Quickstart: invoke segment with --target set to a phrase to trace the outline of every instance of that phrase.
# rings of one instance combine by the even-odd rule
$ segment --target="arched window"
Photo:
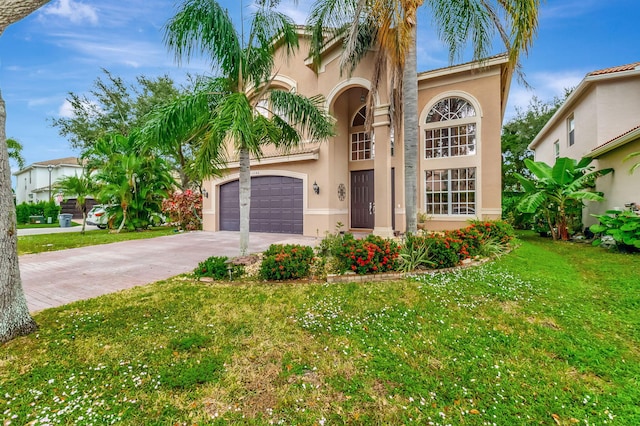
[[[434,105],[427,115],[425,133],[425,158],[436,158],[471,155],[476,155],[476,110],[467,100],[456,97],[449,97],[441,100]]]
[[[364,129],[366,114],[366,106],[363,106],[355,115],[351,124],[351,140],[350,144],[351,148],[351,161],[366,160],[372,159],[374,156],[374,148],[371,134]]]

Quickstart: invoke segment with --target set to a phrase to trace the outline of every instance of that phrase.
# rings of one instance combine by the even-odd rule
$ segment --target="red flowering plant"
[[[358,274],[368,274],[395,271],[398,267],[399,246],[394,241],[371,235],[362,240],[357,239],[351,234],[345,234],[342,240],[342,244],[337,247],[337,253],[333,253],[339,260],[341,267],[341,272],[352,271]]]
[[[189,189],[184,191],[175,191],[170,198],[163,200],[162,207],[163,213],[168,217],[171,224],[187,231],[194,230],[198,230],[202,228],[202,195]]]
[[[270,280],[277,280],[296,279],[303,278],[309,275],[310,269],[314,261],[314,252],[311,247],[300,245],[290,245],[273,244],[264,252],[260,270],[260,275],[263,279]]]

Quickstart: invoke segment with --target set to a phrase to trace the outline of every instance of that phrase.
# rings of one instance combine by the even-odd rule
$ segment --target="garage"
[[[303,180],[294,178],[279,176],[258,176],[252,178],[251,189],[250,232],[303,234]],[[220,186],[220,211],[220,230],[239,231],[240,223],[239,198],[239,181],[235,180]]]

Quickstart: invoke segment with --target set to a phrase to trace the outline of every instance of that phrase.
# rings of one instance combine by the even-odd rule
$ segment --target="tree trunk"
[[[6,142],[6,113],[5,104],[0,92],[0,179],[2,179],[0,186],[0,344],[19,336],[28,334],[36,330],[37,326],[29,313],[21,282],[17,250],[17,228],[15,210],[11,185],[10,167]]]
[[[241,148],[239,151],[239,165],[240,169],[239,180],[239,199],[240,221],[240,254],[243,256],[247,254],[249,241],[250,217],[251,176],[250,173],[250,158],[249,151],[245,148]]]
[[[404,159],[405,199],[406,231],[415,234],[417,231],[417,180],[418,158],[418,141],[417,80],[416,34],[415,24],[412,28],[410,47],[405,62],[403,88],[403,100],[404,122],[403,128],[404,134]]]
[[[30,315],[22,287],[19,268],[17,249],[17,230],[15,210],[11,188],[11,178],[6,137],[6,109],[0,92],[0,239],[0,344],[19,336],[29,334],[37,329],[37,325]],[[48,2],[48,0],[0,0],[0,36],[10,24],[18,21]]]

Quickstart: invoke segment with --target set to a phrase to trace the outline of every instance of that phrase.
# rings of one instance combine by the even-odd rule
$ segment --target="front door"
[[[360,228],[373,229],[375,225],[374,173],[374,170],[366,170],[362,171],[351,171],[351,228]]]

